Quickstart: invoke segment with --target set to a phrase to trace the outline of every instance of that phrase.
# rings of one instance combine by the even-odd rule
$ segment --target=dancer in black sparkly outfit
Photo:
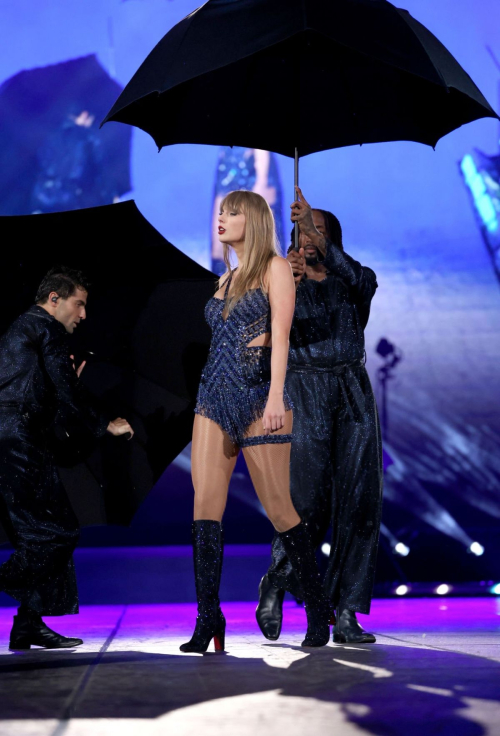
[[[204,652],[213,638],[216,650],[224,650],[225,620],[220,608],[219,591],[223,552],[222,523],[229,483],[240,447],[243,451],[255,489],[283,547],[303,593],[308,623],[304,646],[325,646],[329,639],[329,604],[322,591],[314,552],[304,526],[291,501],[289,475],[292,411],[285,385],[290,330],[295,304],[295,289],[290,265],[276,253],[274,221],[269,204],[257,193],[242,191],[229,193],[221,202],[218,235],[224,247],[224,259],[229,271],[220,279],[218,292],[208,302],[205,313],[212,330],[211,349],[201,379],[197,402],[192,445],[192,476],[195,490],[193,544],[198,611],[195,631],[190,641],[180,647],[183,652]],[[229,259],[229,246],[238,257],[238,267],[232,271]]]
[[[0,339],[0,517],[14,550],[11,556],[0,568],[0,588],[21,603],[10,635],[10,648],[27,650],[33,645],[49,648],[73,647],[83,643],[81,639],[63,637],[47,627],[40,616],[78,613],[78,596],[72,554],[79,537],[78,523],[59,479],[48,444],[50,428],[56,416],[82,423],[98,438],[107,431],[114,435],[134,433],[127,421],[121,418],[110,421],[78,379],[83,365],[76,372],[69,351],[67,337],[85,317],[88,286],[81,272],[61,267],[50,270],[39,287],[35,305],[17,319]]]
[[[341,226],[334,214],[320,210],[312,210],[298,189],[298,201],[293,204],[292,217],[300,226],[300,252],[290,251],[289,256],[297,285],[295,313],[290,336],[290,351],[287,387],[294,405],[294,429],[291,458],[291,495],[297,512],[306,523],[315,548],[322,542],[328,527],[332,524],[332,544],[323,588],[338,613],[333,639],[340,642],[374,642],[376,637],[362,630],[354,612],[369,613],[374,579],[382,503],[382,456],[380,430],[374,396],[365,367],[364,332],[369,316],[371,300],[377,287],[375,272],[362,266],[343,251]],[[281,631],[283,597],[286,589],[301,599],[301,588],[278,536],[273,542],[271,567],[260,583],[257,619],[264,636],[277,640]]]

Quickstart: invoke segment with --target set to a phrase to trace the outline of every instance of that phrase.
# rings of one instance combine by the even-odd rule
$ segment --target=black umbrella
[[[130,190],[130,153],[131,131],[115,126],[99,131],[98,124],[122,88],[100,64],[94,54],[48,66],[22,71],[5,81],[0,87],[0,211],[1,215],[20,215],[35,212],[53,212],[109,204]]]
[[[81,378],[116,414],[128,418],[137,433],[131,443],[107,436],[97,444],[79,433],[75,442],[59,448],[62,479],[82,524],[129,523],[139,505],[162,472],[191,439],[194,403],[200,374],[207,355],[210,333],[203,319],[204,304],[214,292],[215,276],[197,264],[164,239],[141,214],[132,200],[124,203],[64,213],[0,218],[0,240],[10,246],[4,252],[0,298],[0,332],[4,331],[14,318],[31,304],[41,278],[54,262],[83,269],[92,282],[87,319],[75,333],[73,346],[77,360],[88,359]],[[78,430],[70,428],[70,437]]]
[[[498,117],[471,79],[438,39],[408,13],[383,0],[210,0],[175,26],[160,41],[130,81],[103,122],[116,121],[134,125],[149,133],[159,147],[176,143],[192,143],[254,147],[269,150],[292,157],[348,145],[408,139],[434,146],[440,138],[461,125],[482,117]]]

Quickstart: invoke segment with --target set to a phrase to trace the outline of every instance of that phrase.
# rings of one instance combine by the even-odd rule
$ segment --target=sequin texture
[[[271,376],[271,348],[263,346],[248,346],[256,337],[271,332],[271,312],[268,298],[260,288],[248,291],[230,312],[225,320],[223,314],[231,281],[232,273],[226,283],[224,299],[212,297],[206,305],[205,317],[212,330],[212,338],[209,356],[201,377],[195,412],[214,421],[226,431],[233,442],[241,447],[251,444],[260,444],[291,441],[291,435],[264,435],[254,438],[245,437],[249,426],[263,416],[269,393]],[[284,397],[285,410],[289,410],[293,405],[285,388]]]
[[[376,403],[364,363],[364,331],[377,285],[375,273],[328,242],[324,263],[328,272],[324,281],[303,280],[297,288],[295,313],[290,336],[290,352],[287,388],[295,406],[291,459],[291,496],[298,514],[308,525],[314,546],[320,545],[332,524],[331,550],[324,582],[326,592],[336,608],[369,613],[375,572],[382,504],[382,446]],[[276,535],[273,545],[273,559],[268,574],[272,583],[300,597],[300,587],[280,539]]]
[[[212,520],[197,520],[192,523],[192,537],[196,592],[198,604],[198,612],[195,629],[191,640],[180,646],[181,651],[188,652],[202,652],[206,650],[212,638],[217,635],[223,642],[226,622],[220,608],[219,591],[223,558],[223,528],[220,522]]]
[[[92,398],[78,380],[71,361],[65,328],[41,307],[35,306],[18,318],[0,340],[0,474],[1,520],[15,551],[0,569],[0,588],[36,612],[43,615],[59,615],[78,612],[78,597],[72,554],[79,537],[78,523],[59,478],[49,446],[49,428],[57,414],[82,422],[95,436],[102,436],[110,419],[99,411]]]

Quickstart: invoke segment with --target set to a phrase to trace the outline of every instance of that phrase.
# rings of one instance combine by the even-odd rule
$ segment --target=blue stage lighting
[[[478,542],[474,542],[469,546],[469,551],[473,554],[477,556],[481,556],[483,554],[485,550],[483,546],[479,543]]]
[[[473,158],[469,153],[462,160],[460,165],[466,183],[472,194],[476,208],[485,226],[489,232],[494,232],[498,229],[499,223],[496,210],[488,191],[482,175],[478,171]]]
[[[407,585],[403,584],[397,587],[394,592],[399,596],[402,596],[408,593],[410,589]]]
[[[398,555],[406,557],[410,552],[410,548],[403,543],[401,542],[397,542],[394,548],[394,550]]]
[[[446,584],[442,584],[438,586],[437,587],[434,592],[439,595],[445,595],[451,591],[451,586],[450,586]]]
[[[498,583],[496,584],[490,588],[490,592],[495,595],[500,595],[500,583]]]

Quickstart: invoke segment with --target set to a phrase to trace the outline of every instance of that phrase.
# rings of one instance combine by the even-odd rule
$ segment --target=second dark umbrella
[[[69,445],[63,452],[61,476],[82,525],[111,523],[128,524],[142,501],[165,468],[190,441],[195,398],[200,374],[206,359],[210,337],[209,329],[203,318],[204,305],[214,291],[215,275],[197,264],[164,239],[140,213],[133,201],[119,204],[64,213],[0,218],[0,235],[2,242],[11,244],[3,264],[3,282],[0,291],[0,331],[5,330],[12,320],[32,303],[38,283],[52,264],[61,263],[82,269],[92,281],[87,320],[75,333],[73,346],[78,360],[88,359],[81,379],[110,406],[115,413],[130,419],[137,436],[130,443],[106,437],[97,447],[76,431],[79,455],[70,457]],[[50,249],[40,247],[40,243],[50,243]]]

